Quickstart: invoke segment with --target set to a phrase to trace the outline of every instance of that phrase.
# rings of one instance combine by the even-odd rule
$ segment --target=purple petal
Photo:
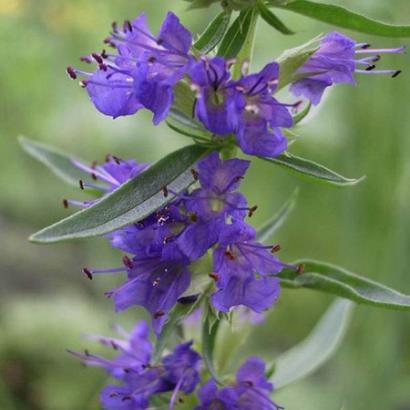
[[[179,19],[173,12],[168,12],[168,13],[161,27],[158,37],[159,41],[162,40],[164,47],[173,50],[175,50],[183,54],[187,54],[189,52],[192,42],[192,36],[190,32],[181,24]]]

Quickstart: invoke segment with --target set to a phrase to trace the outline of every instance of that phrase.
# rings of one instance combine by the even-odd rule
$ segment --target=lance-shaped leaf
[[[228,59],[236,57],[244,46],[248,39],[248,35],[254,27],[254,22],[255,16],[257,12],[254,8],[249,8],[242,10],[229,29],[226,33],[222,41],[218,50],[218,55],[219,55]]]
[[[206,54],[213,50],[220,42],[225,34],[230,22],[231,12],[226,10],[217,15],[215,19],[209,24],[205,30],[194,44],[193,47],[197,50],[204,54]]]
[[[309,113],[311,109],[312,105],[310,102],[302,109],[302,110],[295,115],[293,117],[293,126],[294,126],[301,122]]]
[[[342,299],[337,299],[330,307],[307,338],[293,348],[279,356],[275,363],[270,367],[274,367],[274,373],[271,379],[276,389],[278,389],[295,382],[307,376],[312,373],[320,367],[334,354],[341,342],[345,334],[351,319],[354,304],[348,300]]]
[[[356,31],[374,35],[389,37],[410,37],[410,26],[406,25],[394,25],[375,20],[340,6],[320,3],[304,0],[295,0],[281,7],[288,10],[325,22],[334,26],[337,26]]]
[[[210,307],[206,305],[207,307],[205,311],[203,322],[202,331],[202,354],[204,362],[208,370],[214,379],[219,383],[219,380],[214,364],[213,358],[216,340],[217,335],[220,323],[220,320],[212,320],[213,313]]]
[[[286,220],[295,207],[299,190],[297,187],[289,198],[277,212],[257,230],[257,240],[260,242],[264,242],[269,240],[280,228]]]
[[[46,166],[56,175],[66,182],[70,184],[78,187],[80,179],[86,182],[95,184],[89,174],[81,170],[73,164],[73,160],[84,162],[76,158],[63,153],[55,148],[45,144],[37,142],[21,136],[19,137],[19,141],[25,152]]]
[[[271,11],[269,9],[266,5],[264,1],[265,0],[257,0],[257,7],[260,14],[263,19],[271,26],[283,34],[287,35],[294,34],[294,32],[290,29]]]
[[[207,152],[206,148],[196,145],[190,145],[170,154],[136,177],[101,199],[97,204],[80,211],[38,232],[30,237],[31,241],[41,243],[49,243],[72,239],[101,235],[113,231],[129,224],[142,220],[158,209],[166,205],[174,196],[170,193],[164,196],[163,187],[168,187],[169,191],[179,193],[188,188],[194,181],[191,170],[197,160]]]
[[[336,186],[343,187],[355,185],[362,181],[364,177],[356,179],[352,178],[347,178],[324,166],[313,161],[299,157],[289,153],[285,153],[275,158],[260,158],[266,161],[279,165],[295,173],[314,179],[314,180]]]
[[[290,269],[286,269],[279,274],[282,286],[295,289],[300,288],[307,288],[320,291],[349,299],[360,304],[372,305],[372,306],[397,310],[410,310],[410,296],[401,293],[395,290],[371,280],[350,272],[338,266],[322,262],[311,260],[298,260],[294,265],[304,265],[304,273],[299,273]]]

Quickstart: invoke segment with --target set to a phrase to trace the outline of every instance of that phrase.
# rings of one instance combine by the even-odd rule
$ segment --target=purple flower
[[[241,221],[235,221],[230,225],[226,225],[220,235],[218,248],[214,252],[214,273],[218,290],[212,297],[212,302],[217,309],[226,312],[233,306],[243,305],[257,312],[261,312],[269,308],[278,298],[280,291],[279,280],[271,276],[281,271],[284,265],[269,251],[272,247],[263,246],[255,241],[256,232],[252,227]]]
[[[231,63],[220,57],[210,59],[204,58],[193,67],[189,74],[191,78],[193,89],[197,91],[197,100],[195,108],[196,115],[207,129],[220,136],[235,134],[239,144],[244,152],[251,155],[268,156],[276,156],[282,153],[287,147],[287,141],[279,127],[292,127],[292,119],[286,105],[279,103],[272,95],[275,91],[278,83],[279,67],[277,63],[268,64],[262,71],[256,74],[244,75],[237,82],[231,79],[229,70]]]
[[[195,221],[188,226],[178,239],[178,245],[191,260],[196,260],[217,242],[220,231],[228,217],[244,218],[248,210],[246,198],[241,193],[237,192],[241,180],[244,176],[251,162],[238,159],[220,160],[218,152],[214,152],[198,162],[198,176],[201,187],[193,191],[185,201],[187,210],[195,216]]]
[[[235,88],[237,92],[236,97],[237,108],[240,113],[240,118],[237,133],[238,143],[244,152],[251,155],[268,156],[277,156],[287,149],[287,139],[281,132],[280,127],[288,128],[292,126],[292,118],[286,105],[279,103],[272,95],[275,91],[277,87],[279,74],[279,64],[274,62],[267,65],[258,73],[244,76],[236,83]]]
[[[126,340],[96,336],[91,338],[120,352],[119,356],[111,360],[91,354],[87,350],[84,354],[71,352],[82,360],[86,365],[102,367],[121,384],[117,385],[109,385],[101,391],[101,400],[104,410],[142,410],[149,407],[151,397],[159,393],[172,392],[170,407],[172,409],[176,401],[179,392],[192,393],[195,389],[200,379],[199,373],[201,362],[201,356],[191,348],[192,342],[177,345],[170,354],[162,358],[161,363],[152,366],[150,362],[153,349],[150,341],[148,328],[146,322],[140,322],[136,326],[132,334],[128,334],[121,329],[122,333]]]
[[[230,78],[230,67],[231,63],[225,60],[221,57],[216,57],[209,59],[205,57],[194,65],[189,74],[192,81],[192,88],[197,91],[197,99],[195,107],[195,113],[198,118],[204,125],[207,129],[216,134],[223,136],[234,132],[237,126],[238,121],[235,104],[233,83]]]
[[[99,191],[103,194],[106,194],[116,189],[129,180],[139,175],[149,167],[149,164],[144,163],[140,164],[133,160],[124,160],[112,155],[107,155],[105,164],[99,165],[95,163],[90,166],[84,164],[79,161],[75,160],[72,161],[75,166],[81,170],[89,174],[96,183],[88,183],[81,180],[79,182],[80,189],[90,188]],[[82,207],[87,207],[92,205],[99,201],[99,199],[95,200],[82,201],[72,200],[64,200],[64,206],[72,205]]]
[[[194,63],[194,58],[189,53],[192,41],[192,35],[180,22],[174,13],[168,12],[157,37],[150,33],[144,13],[131,22],[126,21],[121,29],[114,22],[112,35],[104,41],[117,50],[117,54],[111,54],[104,51],[100,54],[95,53],[81,59],[86,62],[96,62],[98,66],[97,70],[92,73],[76,70],[70,67],[66,70],[72,79],[76,79],[78,75],[86,79],[80,83],[86,88],[93,103],[99,111],[114,118],[135,113],[142,108],[150,109],[154,115],[153,121],[156,125],[166,117],[173,102],[173,87],[187,72]]]
[[[211,410],[215,409],[226,410],[251,410],[255,409],[266,410],[278,410],[283,408],[274,403],[269,397],[273,390],[272,384],[267,381],[265,374],[265,363],[260,359],[255,357],[251,357],[241,366],[236,375],[236,382],[231,386],[218,389],[214,380],[212,379],[205,384],[200,390],[198,394],[201,404],[194,410]]]
[[[289,89],[295,96],[303,96],[309,100],[315,105],[319,103],[326,88],[334,84],[344,83],[356,84],[354,73],[369,74],[386,74],[395,77],[402,71],[398,70],[375,70],[375,63],[380,60],[380,54],[385,53],[400,53],[404,52],[404,47],[388,49],[371,49],[369,44],[365,43],[357,43],[352,39],[337,32],[332,32],[323,37],[320,43],[320,47],[296,73],[307,77],[293,83]]]

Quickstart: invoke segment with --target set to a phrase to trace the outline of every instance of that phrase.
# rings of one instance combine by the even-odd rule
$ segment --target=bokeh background
[[[85,93],[65,76],[65,67],[69,64],[77,65],[78,56],[98,49],[112,21],[132,17],[145,10],[153,27],[157,29],[167,9],[173,9],[193,32],[200,32],[218,8],[187,12],[183,0],[0,0],[0,188],[0,410],[98,410],[98,391],[106,380],[99,370],[82,368],[64,349],[83,349],[88,343],[80,338],[83,332],[108,333],[113,322],[129,326],[140,313],[136,310],[117,316],[103,293],[122,279],[107,276],[91,282],[82,277],[81,268],[116,266],[120,255],[109,248],[102,238],[44,247],[27,243],[26,238],[30,233],[67,215],[60,202],[63,197],[79,198],[80,192],[65,185],[41,165],[25,155],[16,141],[20,134],[55,145],[88,160],[101,159],[109,152],[146,161],[154,161],[188,142],[163,125],[153,128],[146,113],[114,121],[99,114],[89,102]],[[404,73],[394,80],[386,77],[362,76],[358,87],[340,86],[333,90],[299,130],[300,140],[292,147],[292,151],[323,163],[348,176],[367,175],[367,179],[355,188],[338,189],[301,179],[273,165],[255,160],[243,190],[259,208],[254,220],[256,226],[279,208],[296,186],[301,187],[298,206],[287,223],[274,239],[282,244],[282,259],[310,257],[333,262],[409,293],[410,195],[410,73],[408,56],[387,56],[383,61],[387,67],[404,68]],[[320,410],[339,409],[410,410],[410,315],[405,313],[358,307],[344,343],[334,358],[319,372],[277,394],[276,400],[288,409]],[[270,358],[303,338],[332,299],[314,291],[286,291],[264,324],[256,328],[246,348]],[[333,27],[282,11],[280,15],[298,34],[285,38],[261,22],[258,30],[254,67],[259,68],[286,48],[299,44]],[[406,0],[343,0],[331,2],[344,5],[390,22],[410,24],[410,2]],[[408,44],[409,40],[378,38],[346,32],[380,47]]]

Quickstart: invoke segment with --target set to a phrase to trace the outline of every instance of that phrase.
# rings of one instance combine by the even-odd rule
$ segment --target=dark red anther
[[[91,173],[91,176],[93,180],[97,180],[98,179],[96,174],[95,173]]]
[[[79,185],[81,190],[84,190],[84,183],[80,178],[79,183]]]
[[[161,38],[158,38],[157,41],[157,45],[161,46],[164,42],[165,41]]]
[[[103,63],[103,59],[100,55],[96,53],[93,53],[91,54],[94,59],[98,64],[102,64]]]
[[[365,68],[366,71],[371,71],[377,67],[375,65],[371,65]]]
[[[402,70],[397,70],[392,76],[392,78],[394,78],[398,76],[400,73],[401,75]]]
[[[106,44],[111,47],[116,48],[116,45],[115,44],[110,37],[108,37],[104,39],[103,43]]]
[[[133,263],[130,258],[126,255],[124,255],[122,259],[123,263],[127,268],[132,269],[133,269]]]
[[[112,339],[111,341],[111,345],[114,350],[118,350],[118,346]]]
[[[68,208],[69,204],[67,199],[63,199],[62,202],[64,208],[66,209]]]
[[[219,276],[217,273],[212,272],[207,275],[215,281],[215,282],[219,280],[220,277]]]
[[[153,319],[157,319],[165,315],[165,312],[160,310],[158,311],[156,311],[153,316],[155,318]]]
[[[102,59],[103,58],[105,59],[108,58],[108,55],[105,49],[104,48],[101,52]]]
[[[281,250],[281,246],[278,244],[276,245],[274,245],[271,250],[271,253],[276,253],[280,251]]]
[[[93,162],[92,160],[91,167],[93,169],[95,169],[97,167],[98,163],[98,162],[94,160]]]
[[[249,209],[248,213],[248,217],[252,217],[257,209],[258,209],[258,206],[253,206],[253,207]]]
[[[116,21],[113,21],[111,25],[113,32],[118,32],[118,25]]]
[[[66,70],[66,71],[70,78],[74,80],[77,79],[77,75],[73,67],[69,66],[68,66]]]
[[[92,272],[87,268],[83,268],[83,270],[82,270],[84,274],[88,277],[88,279],[92,280],[93,278]]]
[[[162,189],[163,194],[165,198],[168,197],[169,193],[168,189],[165,185]]]
[[[85,80],[81,80],[79,83],[80,87],[82,88],[86,88],[88,84],[89,83]]]
[[[239,176],[235,177],[236,182],[238,182],[244,179],[244,176]]]
[[[125,396],[120,400],[123,402],[127,401],[131,401],[132,399],[132,397],[130,396]]]
[[[99,64],[99,69],[102,71],[106,71],[108,70],[108,66],[106,64],[102,63],[103,64]]]
[[[235,256],[231,253],[233,252],[228,251],[224,251],[226,252],[224,253],[226,257],[228,257],[231,261],[235,260]]]
[[[120,165],[120,159],[117,157],[116,156],[112,156],[113,159],[117,165]]]
[[[199,174],[197,170],[193,169],[191,169],[191,173],[195,181],[197,181],[199,178]]]
[[[298,275],[299,274],[303,274],[305,271],[305,265],[303,264],[299,264],[296,271]]]
[[[360,48],[363,49],[367,49],[371,47],[372,46],[368,43],[363,44]]]
[[[148,59],[148,63],[153,64],[156,62],[156,58],[154,56],[150,56]]]
[[[111,392],[113,393],[110,393],[109,397],[111,398],[118,397],[119,394],[115,392]]]

